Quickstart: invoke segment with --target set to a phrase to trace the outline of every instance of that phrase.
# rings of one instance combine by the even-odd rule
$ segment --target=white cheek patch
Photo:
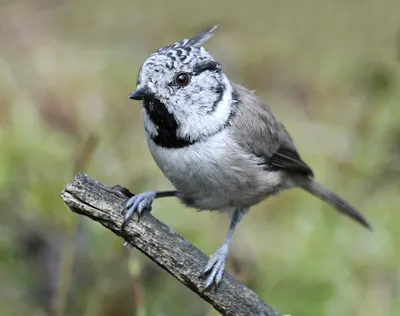
[[[144,107],[142,105],[142,110],[141,110],[143,118],[144,126],[145,129],[147,133],[150,137],[154,137],[158,135],[158,131],[156,126],[153,122],[149,117]]]
[[[226,76],[223,76],[223,80],[222,82],[225,88],[221,99],[215,106],[215,110],[212,109],[214,103],[217,99],[218,95],[212,90],[208,93],[202,94],[202,99],[196,104],[186,106],[185,110],[175,112],[176,117],[180,125],[177,131],[177,135],[183,138],[188,138],[192,140],[197,140],[200,138],[214,133],[221,129],[226,123],[231,113],[232,99],[232,87]],[[194,98],[189,101],[192,102],[196,99]],[[202,104],[204,104],[204,108],[202,108]]]

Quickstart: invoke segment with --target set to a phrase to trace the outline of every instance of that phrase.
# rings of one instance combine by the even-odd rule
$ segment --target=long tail
[[[308,178],[304,177],[297,177],[295,178],[297,185],[312,194],[318,197],[329,204],[335,208],[340,212],[350,217],[368,229],[373,230],[371,226],[363,215],[355,208],[342,198],[332,191],[323,186],[317,182],[310,178]]]

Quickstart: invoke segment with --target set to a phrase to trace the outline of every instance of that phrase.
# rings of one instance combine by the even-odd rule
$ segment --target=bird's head
[[[210,38],[217,26],[213,26],[189,39],[185,39],[160,49],[148,57],[143,64],[139,73],[136,90],[131,93],[129,99],[142,100],[144,121],[146,130],[151,137],[155,137],[161,133],[175,133],[177,137],[195,141],[202,137],[215,132],[226,122],[231,112],[230,106],[232,99],[232,87],[227,77],[223,72],[220,65],[202,45]]]

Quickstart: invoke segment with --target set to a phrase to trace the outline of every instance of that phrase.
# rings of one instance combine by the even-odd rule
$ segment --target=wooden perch
[[[122,218],[121,212],[128,198],[120,191],[114,190],[79,172],[75,178],[73,184],[68,184],[62,193],[62,198],[73,212],[84,215],[98,222],[131,244],[166,271],[209,303],[223,315],[246,316],[259,315],[272,316],[280,315],[275,312],[258,297],[255,293],[233,277],[229,273],[225,272],[221,283],[216,291],[203,291],[204,279],[198,278],[207,262],[208,257],[198,249],[192,245],[171,229],[150,214],[144,214],[138,223],[136,215],[126,227],[125,231],[121,231]]]

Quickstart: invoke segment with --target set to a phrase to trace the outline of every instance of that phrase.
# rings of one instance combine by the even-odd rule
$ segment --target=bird
[[[136,87],[128,99],[141,100],[141,112],[148,147],[155,162],[174,187],[174,190],[142,192],[129,198],[122,213],[124,217],[123,228],[136,213],[139,218],[145,212],[151,211],[152,204],[155,199],[166,197],[177,197],[185,206],[201,210],[218,211],[228,214],[230,223],[226,238],[222,245],[210,258],[199,277],[204,278],[204,291],[213,286],[217,288],[223,277],[231,240],[235,229],[242,218],[251,207],[271,196],[292,188],[299,187],[326,202],[338,211],[348,216],[367,228],[372,229],[366,218],[354,207],[338,195],[315,180],[312,169],[303,161],[290,135],[268,106],[252,91],[229,79],[221,66],[202,45],[211,38],[219,25],[214,25],[195,35],[159,49],[144,61],[139,71]]]

